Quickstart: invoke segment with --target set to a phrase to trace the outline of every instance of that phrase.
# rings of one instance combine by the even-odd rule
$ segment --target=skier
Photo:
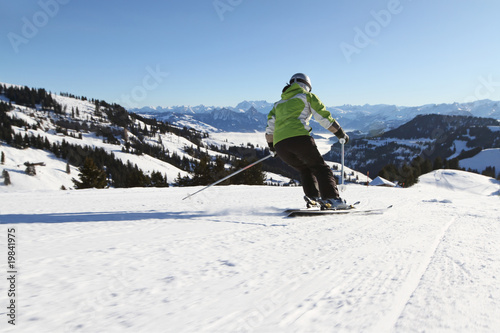
[[[330,209],[344,209],[348,207],[344,200],[340,198],[339,192],[332,171],[326,163],[318,150],[313,137],[310,136],[311,128],[308,123],[313,115],[318,122],[340,139],[345,139],[345,143],[349,142],[349,137],[315,94],[311,93],[312,88],[311,81],[308,76],[302,73],[297,73],[291,77],[289,82],[283,89],[280,101],[276,102],[268,115],[268,119],[265,137],[271,151],[276,153],[284,162],[300,172],[306,202],[310,199],[320,203],[322,207],[326,207]]]

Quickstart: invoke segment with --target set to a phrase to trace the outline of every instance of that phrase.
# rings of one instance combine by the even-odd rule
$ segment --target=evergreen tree
[[[9,175],[8,171],[4,169],[2,173],[2,175],[4,178],[4,183],[6,186],[11,185],[10,175]]]
[[[207,155],[203,155],[200,159],[200,161],[196,166],[194,169],[194,174],[193,176],[191,185],[195,186],[198,185],[207,185],[211,183],[212,179],[210,163],[210,157]]]
[[[263,185],[265,180],[265,176],[262,170],[262,164],[258,164],[236,175],[231,178],[231,184],[236,184],[257,185]],[[244,168],[253,162],[252,161],[248,162],[245,158],[241,160],[237,160],[233,163],[233,167],[231,172],[235,172]]]
[[[265,174],[262,170],[262,164],[259,163],[246,171],[247,175],[246,184],[251,185],[264,185],[265,179]]]
[[[421,166],[421,170],[422,174],[424,174],[428,173],[432,171],[432,164],[431,160],[427,159],[425,159]]]
[[[442,158],[439,156],[434,160],[433,169],[434,170],[442,169],[444,165],[443,162]]]
[[[151,186],[156,187],[168,187],[167,177],[165,176],[164,178],[163,176],[160,172],[156,171],[153,171],[151,175]]]
[[[496,173],[496,169],[495,166],[489,166],[485,168],[486,169],[482,172],[482,176],[483,175],[490,177],[495,178]]]
[[[395,181],[397,180],[397,176],[398,174],[396,166],[393,164],[389,164],[385,166],[384,166],[380,172],[378,174],[380,177],[391,181]]]
[[[174,180],[174,183],[181,187],[183,186],[187,186],[191,185],[191,179],[187,176],[182,177],[180,173],[180,171],[177,176]]]
[[[228,175],[227,171],[225,168],[225,162],[222,158],[222,157],[218,156],[216,159],[215,164],[212,168],[212,172],[211,172],[213,180],[214,181],[216,181],[225,177]],[[223,185],[228,185],[230,182],[230,180],[225,181],[219,184]]]
[[[125,187],[146,187],[151,186],[151,181],[150,177],[146,175],[140,170],[139,170],[137,166],[135,166],[126,176],[125,183]]]
[[[454,169],[458,170],[460,169],[459,164],[459,160],[458,158],[454,158],[450,160],[449,161],[449,167],[450,169]]]
[[[98,117],[100,117],[102,115],[100,109],[100,104],[98,100],[96,100],[94,104],[95,105],[95,109],[94,114]]]
[[[1,153],[1,157],[0,162],[2,165],[5,164],[5,155],[3,151]]]
[[[79,168],[80,173],[79,174],[81,181],[79,181],[74,178],[72,180],[75,185],[75,189],[96,188],[105,188],[107,184],[106,175],[104,170],[98,168],[93,159],[89,157],[87,157],[82,167]]]

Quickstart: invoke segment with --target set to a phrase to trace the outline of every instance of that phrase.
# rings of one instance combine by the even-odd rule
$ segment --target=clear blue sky
[[[283,86],[293,73],[303,72],[309,75],[313,84],[313,91],[326,105],[361,104],[394,104],[407,106],[431,103],[448,103],[487,98],[500,101],[500,0],[310,0],[181,0],[177,1],[57,0],[34,0],[12,1],[0,0],[0,82],[5,82],[45,88],[53,92],[66,92],[118,103],[128,107],[186,105],[234,106],[244,100],[278,101]]]

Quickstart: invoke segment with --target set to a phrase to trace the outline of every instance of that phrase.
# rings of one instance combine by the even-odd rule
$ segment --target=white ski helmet
[[[312,89],[312,86],[310,78],[306,75],[302,73],[295,73],[291,78],[289,83],[292,84],[298,82],[300,82],[304,84],[309,87],[309,93]]]

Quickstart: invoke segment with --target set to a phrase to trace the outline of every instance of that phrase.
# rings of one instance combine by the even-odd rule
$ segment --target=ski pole
[[[201,189],[194,193],[190,194],[182,199],[183,200],[193,196],[198,193],[210,187],[220,183],[232,177],[237,174],[242,172],[263,161],[273,156],[274,155],[269,155],[259,160],[254,162],[247,166],[223,178]]]
[[[339,141],[341,145],[341,183],[340,187],[341,191],[343,191],[345,190],[344,179],[344,145],[346,140],[344,138],[340,138]]]

